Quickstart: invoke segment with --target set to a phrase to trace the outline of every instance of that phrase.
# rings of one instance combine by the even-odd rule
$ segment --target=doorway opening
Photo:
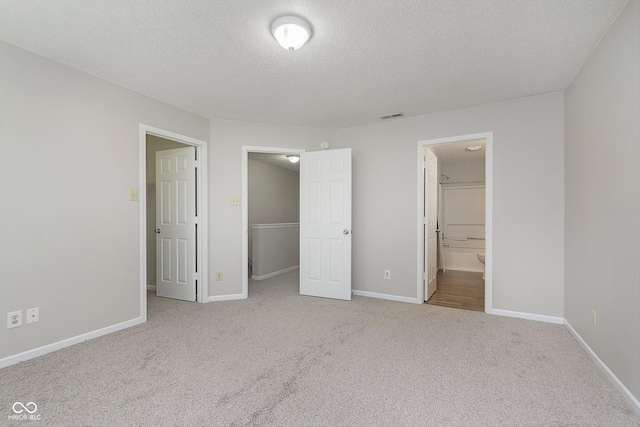
[[[242,169],[242,256],[242,298],[248,298],[249,279],[262,280],[298,269],[299,252],[298,248],[299,242],[299,163],[292,163],[287,156],[294,155],[298,156],[306,150],[301,149],[248,146],[243,146]]]
[[[418,300],[439,305],[491,312],[492,308],[492,204],[493,180],[492,174],[493,150],[492,132],[418,142],[418,266]]]
[[[155,259],[149,259],[156,252],[149,249],[154,243],[157,235],[154,231],[155,218],[150,216],[155,213],[155,206],[151,207],[147,197],[155,194],[155,182],[147,176],[155,170],[147,156],[152,155],[155,160],[155,153],[180,147],[195,147],[195,159],[193,163],[195,167],[195,210],[196,214],[195,225],[195,273],[194,271],[196,302],[207,302],[207,259],[207,226],[208,222],[207,207],[208,203],[207,180],[207,142],[161,129],[140,124],[140,187],[141,191],[139,199],[140,207],[140,290],[141,314],[146,322],[147,316],[147,288],[153,289],[155,282],[152,282],[154,275],[149,273],[149,268],[154,268]]]

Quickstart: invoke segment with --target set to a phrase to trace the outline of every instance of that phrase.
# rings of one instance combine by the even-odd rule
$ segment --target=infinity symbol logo
[[[37,410],[37,405],[33,402],[29,402],[25,405],[20,402],[15,402],[13,405],[12,410],[13,408],[14,413],[19,414],[23,412],[23,411],[27,411],[30,414],[34,414]]]

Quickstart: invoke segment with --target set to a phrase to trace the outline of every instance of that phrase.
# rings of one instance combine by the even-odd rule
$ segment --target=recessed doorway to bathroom
[[[491,205],[486,202],[491,199],[491,188],[487,188],[487,177],[491,175],[486,167],[491,164],[486,156],[491,154],[491,138],[489,134],[447,140],[423,141],[419,147],[422,151],[423,166],[420,204],[422,211],[420,234],[422,245],[423,291],[424,301],[428,304],[479,311],[490,311],[491,281],[487,280],[486,267],[487,252],[490,247],[490,224],[487,220],[487,212],[491,216]]]

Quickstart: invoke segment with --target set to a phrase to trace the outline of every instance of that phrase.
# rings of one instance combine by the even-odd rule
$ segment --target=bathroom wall
[[[443,185],[441,204],[442,221],[441,225],[445,258],[443,269],[460,271],[479,272],[484,271],[484,265],[478,260],[477,253],[484,253],[485,247],[485,188],[481,186],[462,186],[454,184],[450,185]]]
[[[477,259],[477,254],[484,252],[485,240],[477,240],[485,237],[485,189],[480,185],[485,183],[485,161],[484,157],[473,160],[465,160],[443,161],[441,165],[441,177],[440,206],[442,235],[446,257],[445,263],[440,266],[449,270],[476,272],[484,272],[484,265]],[[460,237],[469,237],[466,241]]]
[[[485,182],[485,162],[483,158],[482,160],[468,161],[461,160],[453,162],[443,163],[441,165],[441,173],[449,177],[449,179],[442,177],[441,178],[440,182],[444,184],[449,183],[472,182]]]

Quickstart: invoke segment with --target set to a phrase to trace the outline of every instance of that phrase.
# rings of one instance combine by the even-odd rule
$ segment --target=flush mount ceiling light
[[[297,163],[300,159],[301,158],[297,155],[288,155],[286,156],[291,163]]]
[[[466,147],[465,150],[468,151],[472,152],[479,151],[482,149],[482,146],[468,146],[470,147]]]
[[[274,21],[271,27],[271,31],[274,37],[283,48],[292,51],[300,48],[308,41],[311,36],[311,29],[308,23],[304,20],[300,18],[292,16],[281,16]]]

